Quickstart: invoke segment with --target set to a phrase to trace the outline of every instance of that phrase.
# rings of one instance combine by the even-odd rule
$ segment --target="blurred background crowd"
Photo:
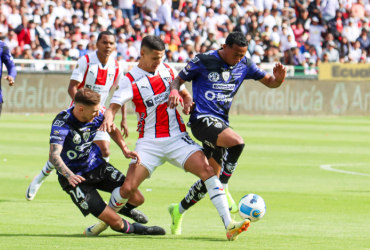
[[[96,49],[96,42],[99,32],[109,30],[116,35],[116,49],[112,55],[123,64],[138,61],[140,54],[140,42],[147,34],[159,36],[166,44],[165,62],[186,62],[192,59],[196,54],[220,48],[231,31],[239,31],[245,34],[249,42],[248,55],[256,64],[281,62],[287,65],[304,66],[307,74],[316,74],[315,67],[320,63],[334,62],[347,63],[365,63],[370,61],[370,50],[369,29],[370,7],[369,0],[197,0],[53,0],[0,0],[0,36],[10,49],[14,59],[37,59],[74,60]],[[48,69],[41,63],[35,70]],[[51,71],[52,65],[47,65]]]

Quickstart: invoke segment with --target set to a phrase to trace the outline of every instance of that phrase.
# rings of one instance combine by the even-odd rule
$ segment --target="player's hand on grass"
[[[80,183],[83,181],[85,181],[85,180],[82,176],[76,175],[71,175],[67,177],[68,180],[71,186],[72,185],[74,187],[75,187]]]
[[[179,102],[181,103],[182,107],[184,107],[184,104],[183,99],[180,95],[178,90],[175,89],[171,91],[170,94],[169,98],[168,105],[170,108],[171,109],[173,109],[178,106]]]
[[[121,132],[124,138],[126,138],[130,135],[129,134],[127,123],[125,120],[121,120],[121,125],[120,123],[121,127]]]
[[[276,63],[275,67],[273,69],[273,73],[276,80],[277,81],[279,82],[283,82],[286,76],[287,71],[285,67],[280,63]]]
[[[126,146],[125,149],[123,152],[124,156],[127,158],[135,159],[137,160],[136,163],[137,164],[139,165],[141,162],[141,160],[139,154],[135,151],[130,151]]]
[[[9,75],[3,78],[9,81],[9,85],[12,86],[14,85],[14,78],[11,76]]]
[[[107,110],[105,114],[104,115],[104,120],[102,124],[98,130],[110,133],[116,129],[116,126],[114,122],[113,121],[113,116],[110,111],[111,110]]]

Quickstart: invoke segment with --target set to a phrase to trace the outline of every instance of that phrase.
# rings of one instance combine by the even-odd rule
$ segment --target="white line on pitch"
[[[358,163],[356,164],[328,164],[320,165],[320,168],[325,170],[337,172],[342,173],[356,175],[366,176],[370,176],[370,174],[361,173],[349,171],[342,170],[336,169],[335,169],[331,166],[348,166],[363,165],[367,165],[370,163]]]

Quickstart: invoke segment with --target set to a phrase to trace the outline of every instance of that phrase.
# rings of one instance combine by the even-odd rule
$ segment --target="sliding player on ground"
[[[155,169],[167,161],[176,166],[199,177],[204,181],[212,202],[221,217],[225,227],[227,238],[231,240],[236,240],[239,234],[247,229],[250,223],[248,219],[240,222],[235,222],[231,218],[224,190],[212,167],[208,165],[201,147],[192,140],[186,131],[185,124],[176,109],[168,109],[168,97],[170,93],[170,78],[160,73],[156,75],[146,76],[136,79],[129,74],[119,82],[119,87],[115,92],[109,108],[105,114],[105,119],[101,129],[108,132],[113,125],[114,116],[123,104],[130,100],[134,103],[137,114],[139,138],[135,150],[141,156],[141,163],[137,164],[135,160],[131,161],[127,174],[126,181],[121,188],[117,188],[113,191],[110,204],[115,204],[112,199],[121,205],[116,205],[115,211],[119,211],[124,204],[136,193],[138,188],[143,181],[151,176]],[[147,72],[154,72],[160,64],[164,55],[165,46],[162,40],[155,36],[146,36],[143,40],[141,46],[141,58],[138,67]],[[185,89],[181,92],[185,100],[191,102],[191,95]]]
[[[103,114],[106,109],[104,105],[111,89],[116,82],[123,77],[123,67],[110,55],[114,50],[115,42],[113,34],[108,31],[104,31],[99,34],[97,42],[97,51],[86,55],[80,58],[72,74],[68,90],[68,92],[72,100],[70,107],[74,104],[73,100],[78,90],[84,88],[88,88],[100,94],[101,96],[101,110]],[[54,166],[49,162],[47,162],[40,173],[34,178],[27,190],[26,195],[26,199],[30,201],[34,199],[38,190],[41,186],[43,182],[50,174],[54,170]],[[93,142],[100,147],[103,157],[108,163],[109,161],[110,150],[109,152],[110,139],[109,134],[99,130]],[[122,117],[121,128],[127,136],[127,129],[125,107],[122,107]]]
[[[118,170],[104,160],[100,148],[93,141],[98,129],[102,124],[104,117],[100,111],[100,95],[94,91],[85,88],[78,91],[75,96],[75,105],[57,115],[53,122],[50,137],[50,147],[49,160],[57,169],[58,179],[61,186],[84,215],[85,217],[90,213],[104,222],[92,226],[85,229],[84,234],[87,236],[97,236],[96,231],[100,232],[103,225],[106,229],[109,225],[113,230],[123,233],[130,233],[146,235],[165,235],[165,230],[159,227],[146,227],[138,223],[132,224],[120,217],[114,210],[107,206],[99,194],[97,190],[101,190],[110,193],[117,188],[121,187],[125,181],[125,176]],[[136,159],[140,162],[139,155],[135,152],[131,152],[127,147],[118,129],[112,129],[109,134],[119,147],[126,158]],[[130,199],[129,203],[138,206],[144,202],[143,196],[138,189]]]
[[[270,88],[276,88],[280,86],[284,80],[286,75],[286,69],[282,64],[277,63],[273,70],[274,76],[271,76],[259,68],[249,59],[245,56],[248,47],[248,43],[244,35],[239,32],[234,32],[229,34],[221,50],[217,50],[198,55],[180,72],[178,77],[171,84],[171,93],[169,99],[169,104],[171,109],[175,108],[178,104],[181,98],[178,91],[184,82],[192,80],[194,102],[195,102],[189,121],[193,135],[197,139],[203,143],[204,151],[212,166],[219,166],[215,169],[215,173],[220,172],[220,166],[222,165],[220,180],[227,196],[229,208],[231,212],[236,213],[239,209],[231,196],[228,189],[228,182],[236,167],[239,158],[242,153],[244,146],[244,142],[241,136],[236,133],[229,126],[229,121],[228,114],[234,97],[243,81],[251,79],[260,81],[261,83]],[[178,204],[171,204],[169,208],[173,223],[171,228],[172,234],[181,234],[181,223],[184,212],[204,197],[207,192],[206,184],[200,179],[190,188],[189,192],[183,200]],[[188,102],[184,99],[185,107],[192,106],[192,102]]]

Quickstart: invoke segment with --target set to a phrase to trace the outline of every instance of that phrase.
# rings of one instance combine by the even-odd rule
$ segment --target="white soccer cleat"
[[[227,227],[226,232],[227,237],[229,241],[233,241],[237,240],[239,234],[243,232],[243,231],[247,231],[247,230],[250,225],[250,220],[246,219],[240,222],[236,222],[233,220],[231,221]]]
[[[83,233],[85,236],[90,237],[95,237],[97,236],[108,228],[108,225],[104,222],[100,220],[95,224],[86,228]]]
[[[27,189],[26,194],[26,198],[28,201],[32,201],[35,197],[44,180],[40,181],[36,177],[38,176],[35,176],[30,184]]]

